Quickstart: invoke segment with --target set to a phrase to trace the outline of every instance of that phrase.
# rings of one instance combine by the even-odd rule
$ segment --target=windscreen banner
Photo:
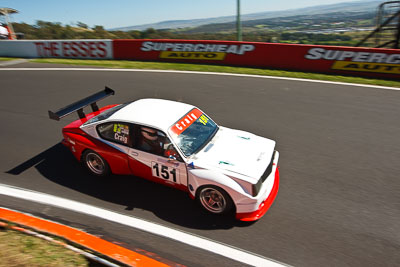
[[[354,47],[326,46],[246,42],[214,41],[182,40],[114,40],[113,44],[114,58],[126,60],[161,61],[188,63],[212,64],[264,68],[290,70],[308,72],[332,73],[342,75],[390,78],[400,79],[400,51],[395,49],[358,48]]]
[[[34,58],[64,58],[87,59],[113,59],[112,46],[112,40],[13,40],[11,41],[0,41],[0,56]]]

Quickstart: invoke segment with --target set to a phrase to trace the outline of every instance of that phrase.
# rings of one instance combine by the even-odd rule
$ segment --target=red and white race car
[[[77,110],[80,119],[62,128],[63,139],[62,143],[68,147],[76,158],[94,175],[105,176],[109,174],[134,175],[188,192],[190,197],[197,200],[204,209],[214,214],[224,214],[234,211],[237,219],[244,221],[254,221],[262,217],[271,205],[277,194],[279,182],[278,162],[279,154],[275,149],[275,141],[246,132],[219,126],[199,108],[188,104],[160,99],[143,99],[118,105],[111,105],[98,109],[96,102],[103,98],[115,94],[113,90],[106,87],[104,90],[85,98],[55,112],[48,111],[50,118],[57,120]],[[86,115],[82,109],[88,105],[92,106],[93,112]]]

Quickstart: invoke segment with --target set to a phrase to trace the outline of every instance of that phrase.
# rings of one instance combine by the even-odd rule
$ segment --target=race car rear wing
[[[99,110],[99,109],[96,102],[101,100],[111,95],[115,95],[115,91],[107,87],[105,87],[105,89],[101,91],[87,97],[83,99],[73,103],[63,108],[62,108],[55,112],[53,112],[49,110],[48,112],[50,119],[53,119],[58,121],[62,118],[76,111],[77,111],[79,118],[82,119],[86,117],[85,113],[83,112],[83,108],[84,108],[90,104],[93,111],[94,112]]]

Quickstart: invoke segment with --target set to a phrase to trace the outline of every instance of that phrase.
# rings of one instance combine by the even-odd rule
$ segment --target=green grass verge
[[[391,80],[371,79],[358,77],[342,76],[312,73],[298,72],[252,68],[222,66],[210,65],[202,65],[178,63],[160,63],[150,62],[128,61],[106,60],[89,60],[67,59],[33,59],[29,62],[77,65],[93,66],[111,68],[143,69],[172,70],[192,71],[213,72],[228,73],[245,74],[284,77],[299,78],[318,80],[352,83],[375,85],[394,87],[400,87],[400,82]]]
[[[17,266],[47,266],[57,267],[72,266],[91,266],[89,261],[84,257],[70,250],[63,247],[38,238],[11,230],[0,230],[0,267]]]
[[[16,58],[10,58],[4,57],[0,57],[0,61],[10,61],[18,59]]]

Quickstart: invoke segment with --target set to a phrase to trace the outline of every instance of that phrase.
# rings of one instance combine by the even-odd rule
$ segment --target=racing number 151
[[[171,177],[169,176],[172,175],[172,178],[173,182],[176,182],[176,169],[172,168],[170,168],[167,166],[152,162],[153,175],[159,177],[161,177],[167,180]]]

